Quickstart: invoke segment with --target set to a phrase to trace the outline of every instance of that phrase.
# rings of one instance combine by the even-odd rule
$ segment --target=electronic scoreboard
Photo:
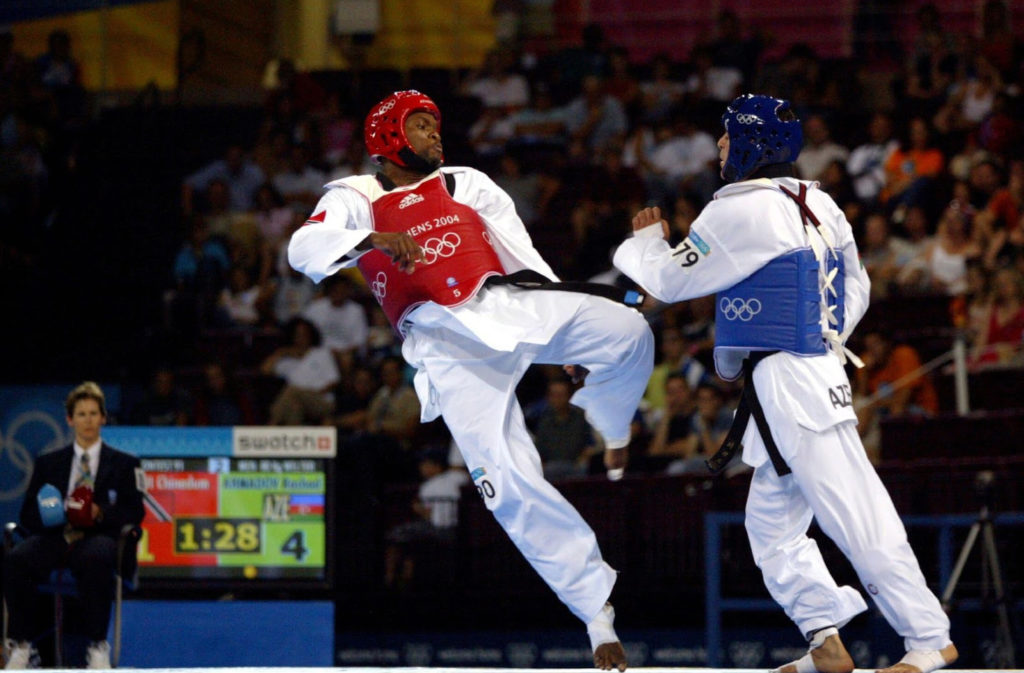
[[[333,428],[149,428],[108,426],[102,435],[107,443],[140,457],[142,469],[137,481],[144,492],[145,516],[137,552],[140,580],[220,580],[252,584],[308,583],[326,585],[330,580],[328,551],[331,534],[330,486],[336,442]]]

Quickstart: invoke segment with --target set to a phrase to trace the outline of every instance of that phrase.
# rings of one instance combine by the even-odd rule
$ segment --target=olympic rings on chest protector
[[[387,286],[387,276],[382,270],[376,274],[374,281],[371,284],[371,292],[377,301],[381,304],[386,296]]]
[[[750,299],[724,297],[720,299],[719,307],[726,320],[748,322],[756,315],[760,313],[762,309],[762,303],[756,298],[748,298]]]
[[[435,237],[429,238],[422,244],[423,254],[423,265],[429,265],[441,258],[446,258],[450,257],[454,254],[456,249],[461,243],[461,238],[456,232],[448,232],[439,238]]]

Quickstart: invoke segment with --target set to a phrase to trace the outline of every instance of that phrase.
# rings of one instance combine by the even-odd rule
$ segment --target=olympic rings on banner
[[[0,487],[0,502],[8,502],[21,497],[29,483],[34,463],[33,453],[19,438],[19,432],[23,427],[35,424],[44,426],[51,437],[48,442],[39,449],[37,456],[60,448],[67,440],[62,424],[49,413],[39,410],[30,410],[20,414],[13,419],[8,426],[5,433],[0,434],[0,467],[8,477],[19,475],[12,481],[6,479]]]

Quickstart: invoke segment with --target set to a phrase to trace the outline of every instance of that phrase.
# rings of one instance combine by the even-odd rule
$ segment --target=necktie
[[[74,488],[78,488],[84,486],[90,489],[92,489],[94,485],[94,479],[91,470],[88,451],[83,451],[80,462],[79,475]]]
[[[79,465],[79,474],[75,482],[74,490],[83,487],[93,490],[94,482],[94,478],[91,469],[88,451],[83,451]],[[64,533],[64,537],[67,542],[71,544],[85,537],[82,531],[74,529],[69,522],[65,527]]]

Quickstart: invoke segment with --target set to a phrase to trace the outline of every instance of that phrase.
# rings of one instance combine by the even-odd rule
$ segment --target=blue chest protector
[[[810,248],[804,248],[777,257],[753,274],[730,288],[718,293],[716,309],[716,348],[759,351],[781,350],[800,355],[818,355],[826,352],[822,331],[822,292],[819,288],[819,264]],[[832,329],[842,333],[844,302],[844,267],[842,257],[826,252],[826,277],[837,269],[831,284],[835,291],[825,288],[826,303],[834,319],[828,320]]]

